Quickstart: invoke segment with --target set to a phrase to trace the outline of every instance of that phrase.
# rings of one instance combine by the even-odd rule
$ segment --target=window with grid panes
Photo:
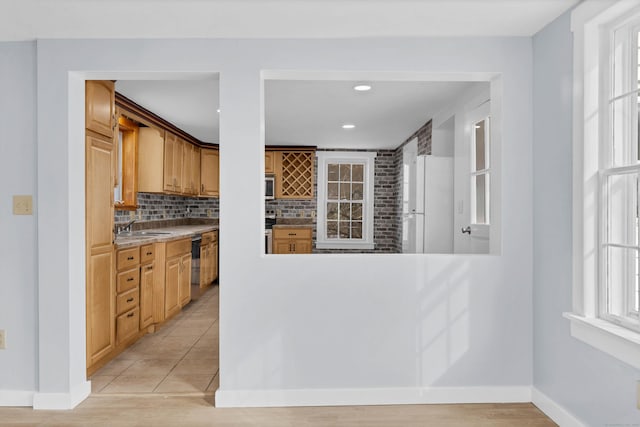
[[[318,152],[318,214],[316,247],[322,249],[340,248],[355,249],[373,249],[373,199],[374,163],[375,153],[365,152]]]
[[[640,239],[639,218],[640,167],[639,132],[639,93],[640,7],[635,2],[605,2],[598,0],[586,0],[572,12],[572,28],[574,36],[574,120],[574,224],[573,312],[563,314],[571,321],[571,335],[635,367],[640,369],[639,268]]]

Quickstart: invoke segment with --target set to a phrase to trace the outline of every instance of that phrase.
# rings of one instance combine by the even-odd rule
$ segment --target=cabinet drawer
[[[191,240],[190,238],[184,239],[167,243],[166,246],[166,258],[168,259],[178,255],[186,254],[191,252]]]
[[[312,235],[312,229],[309,227],[305,228],[273,228],[273,239],[311,239]]]
[[[118,273],[116,283],[116,292],[119,294],[129,290],[133,288],[137,288],[139,284],[139,268],[135,268],[130,270]]]
[[[155,248],[153,244],[151,244],[147,245],[141,246],[140,251],[140,262],[141,264],[145,264],[151,262],[153,262],[155,258]]]
[[[120,271],[131,267],[139,264],[140,260],[140,250],[139,246],[134,248],[124,249],[117,251],[117,270]]]
[[[116,299],[116,310],[118,315],[127,311],[131,310],[139,305],[139,290],[137,287],[118,295]]]
[[[213,239],[213,232],[207,232],[202,234],[201,246],[205,246],[209,244]]]
[[[138,334],[139,330],[139,308],[136,307],[130,311],[123,314],[117,317],[116,322],[116,335],[118,343],[122,342]]]

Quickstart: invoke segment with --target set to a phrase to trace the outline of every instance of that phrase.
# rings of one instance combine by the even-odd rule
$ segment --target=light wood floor
[[[146,336],[92,377],[93,394],[72,411],[35,411],[30,408],[0,408],[0,426],[204,426],[269,426],[314,427],[342,426],[461,427],[552,426],[556,425],[532,404],[485,404],[368,406],[224,409],[214,407],[214,391],[218,386],[217,364],[218,354],[218,291],[217,285],[191,304],[173,321],[155,334]],[[207,362],[194,363],[198,358]]]
[[[396,406],[369,406],[228,409],[213,408],[211,398],[194,397],[130,396],[107,396],[93,395],[72,411],[35,411],[25,408],[0,408],[0,426],[86,426],[90,425],[127,426],[292,426],[317,427],[338,426],[398,426],[407,427],[420,426],[457,427],[556,426],[553,422],[531,404],[400,405]]]

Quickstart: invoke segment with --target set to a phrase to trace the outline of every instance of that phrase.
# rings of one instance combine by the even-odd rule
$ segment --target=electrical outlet
[[[137,219],[138,221],[142,220],[142,214],[143,213],[139,212],[137,214]]]
[[[207,209],[207,217],[211,218],[212,216],[212,209]]]
[[[0,349],[5,349],[6,347],[6,337],[5,332],[4,330],[0,330]]]
[[[312,219],[315,218],[316,213],[313,209],[311,212],[311,217]]]
[[[32,215],[33,211],[32,204],[32,195],[13,195],[13,215]]]
[[[281,209],[277,209],[276,211],[276,215],[277,217],[281,217],[282,215],[282,211]]]
[[[129,216],[130,220],[134,220],[135,218],[135,211],[129,211]]]

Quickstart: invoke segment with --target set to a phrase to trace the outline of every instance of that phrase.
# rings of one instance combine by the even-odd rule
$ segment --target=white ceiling
[[[580,0],[0,0],[0,41],[52,38],[319,38],[368,37],[472,36],[531,36]]]
[[[465,92],[478,90],[477,85],[487,85],[489,83],[455,82],[395,81],[367,81],[373,88],[368,92],[358,92],[352,89],[358,81],[338,81],[266,80],[265,85],[265,140],[268,145],[314,145],[320,148],[385,149],[396,148],[437,113]],[[354,129],[343,129],[342,125],[347,123],[356,125]]]

